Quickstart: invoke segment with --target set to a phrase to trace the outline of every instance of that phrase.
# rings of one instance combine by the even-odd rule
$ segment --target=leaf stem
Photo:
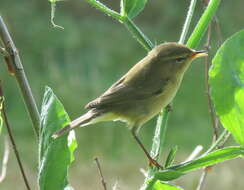
[[[149,39],[135,24],[130,18],[126,17],[123,22],[127,28],[132,34],[134,38],[136,38],[137,41],[148,51],[150,51],[154,46],[153,44]]]
[[[98,9],[109,16],[110,16],[114,18],[119,21],[123,22],[123,17],[117,12],[109,8],[100,2],[96,0],[85,0],[94,7]]]
[[[22,64],[16,47],[4,22],[1,16],[0,17],[0,37],[2,41],[5,46],[5,48],[9,55],[8,60],[10,60],[11,65],[14,70],[15,76],[19,86],[22,93],[23,98],[33,124],[33,127],[35,132],[38,137],[39,133],[39,114],[36,103],[34,98],[28,81]]]

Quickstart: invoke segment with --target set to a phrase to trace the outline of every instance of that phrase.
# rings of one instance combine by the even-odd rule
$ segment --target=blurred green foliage
[[[60,30],[53,28],[50,23],[50,5],[48,1],[32,1],[24,0],[12,2],[5,0],[1,0],[0,13],[6,21],[18,48],[28,77],[36,99],[40,108],[45,85],[50,86],[62,102],[72,119],[85,112],[84,105],[98,96],[146,54],[145,50],[135,41],[123,26],[111,18],[104,15],[83,1],[68,1],[57,3],[55,22],[66,29]],[[175,99],[173,112],[170,117],[166,141],[168,148],[177,145],[182,152],[193,150],[196,145],[201,144],[205,146],[210,144],[212,139],[212,130],[208,110],[204,84],[204,68],[203,59],[194,62],[185,77],[181,87]],[[115,161],[118,166],[120,161],[136,163],[146,162],[142,153],[130,135],[129,131],[124,128],[123,124],[111,122],[76,130],[79,144],[78,158],[91,160],[94,155],[102,155],[101,159]],[[190,0],[151,0],[135,21],[142,30],[157,44],[168,41],[178,41]],[[35,143],[35,138],[18,89],[13,77],[9,75],[2,59],[1,58],[0,78],[3,82],[5,90],[7,111],[14,129],[14,133],[21,148],[21,153],[25,155],[25,160],[30,166],[35,171],[37,156],[29,152],[38,152]],[[223,40],[243,28],[243,0],[222,1],[217,16],[221,29]],[[156,121],[154,119],[145,125],[140,134],[147,147],[150,147],[153,132]],[[203,9],[199,0],[191,29],[195,25]],[[103,0],[102,2],[119,11],[119,1],[111,1]],[[213,42],[211,55],[215,53],[218,36],[215,32],[212,37]]]

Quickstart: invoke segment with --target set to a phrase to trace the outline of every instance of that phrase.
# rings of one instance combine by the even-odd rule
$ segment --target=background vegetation
[[[84,112],[83,106],[102,92],[146,54],[138,43],[133,40],[125,28],[83,2],[77,1],[71,1],[59,3],[55,21],[66,28],[62,31],[52,28],[49,22],[50,12],[50,6],[47,1],[37,1],[30,2],[26,0],[19,2],[11,3],[5,0],[1,0],[0,12],[7,22],[21,55],[27,75],[30,80],[35,96],[40,104],[45,85],[50,85],[61,100],[71,117],[75,118]],[[77,131],[79,147],[76,153],[76,160],[71,169],[71,182],[76,189],[96,189],[100,188],[99,178],[93,160],[93,156],[98,156],[101,161],[107,181],[111,184],[118,180],[119,186],[123,189],[138,187],[144,176],[139,172],[139,168],[147,164],[143,154],[130,135],[129,131],[124,128],[121,123],[105,123]],[[181,88],[175,100],[173,113],[170,118],[166,145],[169,149],[172,144],[177,144],[180,149],[177,159],[185,158],[196,145],[200,144],[206,147],[211,141],[212,130],[208,113],[204,82],[204,66],[199,59],[190,69],[186,75]],[[135,21],[157,44],[167,41],[177,41],[181,31],[189,1],[166,0],[162,1],[155,0],[149,2],[145,9]],[[1,64],[0,74],[5,90],[8,111],[14,131],[29,178],[35,183],[35,178],[34,174],[37,166],[37,145],[33,143],[34,137],[26,112],[23,112],[24,107],[13,77],[7,74],[5,65]],[[221,4],[217,14],[224,40],[235,32],[243,28],[243,18],[242,11],[244,4],[241,0],[236,0],[235,3],[226,0]],[[234,184],[236,189],[243,189],[243,184],[241,180],[235,179],[244,167],[237,162],[233,163],[226,165],[220,165],[214,169],[208,182],[212,189],[216,187],[229,190]],[[5,189],[15,189],[17,184],[22,184],[14,157],[11,155],[7,179],[1,186]],[[140,132],[142,139],[149,148],[156,120],[152,120]],[[192,189],[198,181],[199,176],[194,173],[180,179],[186,189]],[[203,8],[199,2],[192,26],[197,20]],[[118,10],[118,1],[104,1],[111,6]],[[25,188],[19,185],[18,190]],[[213,52],[217,48],[213,46]],[[218,39],[215,34],[214,40]]]

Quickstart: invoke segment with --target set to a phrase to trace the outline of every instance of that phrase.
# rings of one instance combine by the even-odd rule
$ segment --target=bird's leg
[[[134,138],[140,147],[146,155],[149,161],[149,165],[153,165],[157,167],[157,168],[161,168],[161,169],[163,168],[156,160],[151,157],[149,153],[144,146],[138,137],[136,131],[137,128],[135,127],[133,127],[131,131]]]

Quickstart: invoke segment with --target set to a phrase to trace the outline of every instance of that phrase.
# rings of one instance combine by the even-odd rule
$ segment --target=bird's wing
[[[127,103],[129,101],[134,101],[146,99],[160,94],[162,93],[165,85],[165,79],[161,77],[159,78],[151,77],[157,72],[155,69],[151,68],[152,64],[151,65],[149,61],[147,65],[144,63],[142,66],[142,62],[137,63],[132,69],[119,80],[110,87],[106,92],[96,99],[87,104],[85,107],[89,109],[94,108],[102,108],[108,106],[123,104]]]

